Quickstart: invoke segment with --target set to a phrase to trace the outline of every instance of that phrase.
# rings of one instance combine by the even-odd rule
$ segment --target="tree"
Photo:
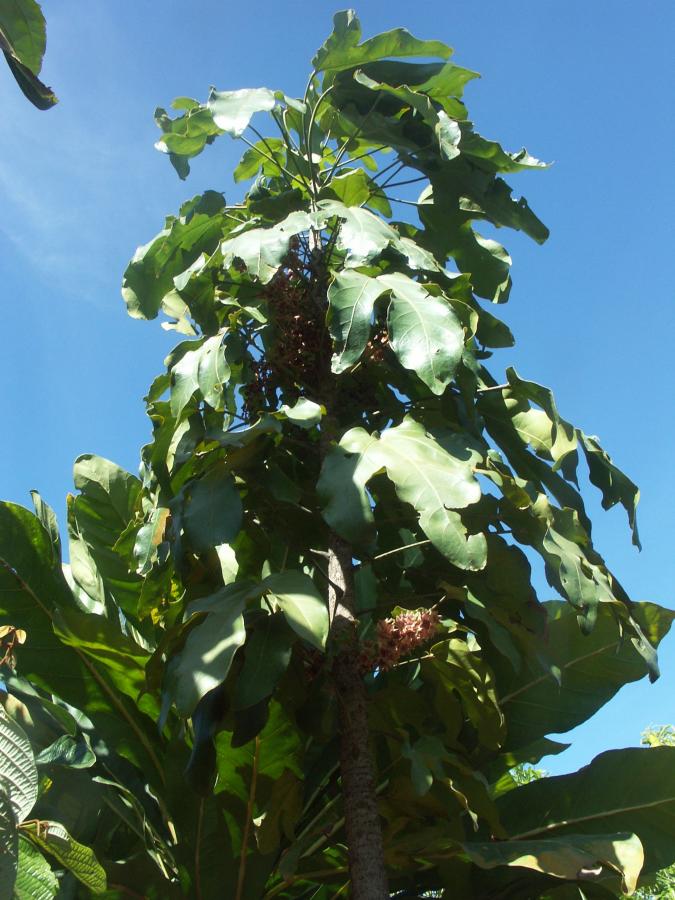
[[[46,29],[44,16],[38,3],[33,0],[0,0],[0,47],[11,71],[21,90],[30,102],[40,110],[47,110],[59,102],[51,89],[38,79],[46,46]]]
[[[473,130],[461,94],[476,73],[452,64],[450,47],[397,30],[363,41],[356,15],[344,11],[318,53],[302,100],[265,88],[212,92],[205,105],[184,96],[157,114],[159,145],[183,179],[193,158],[224,134],[247,144],[234,178],[254,182],[238,204],[211,190],[186,202],[153,240],[139,248],[124,275],[123,296],[132,317],[152,319],[164,312],[181,339],[145,397],[154,434],[142,451],[139,479],[101,457],[79,457],[67,513],[71,563],[63,574],[54,515],[37,497],[35,515],[13,503],[0,506],[0,605],[7,624],[26,633],[9,686],[31,684],[37,703],[79,710],[75,735],[87,734],[102,800],[86,817],[87,840],[108,875],[109,896],[279,898],[470,897],[615,897],[674,861],[675,749],[609,750],[577,773],[523,783],[510,770],[566,748],[546,735],[567,731],[594,714],[623,684],[658,673],[656,650],[674,615],[651,602],[633,603],[594,546],[577,476],[580,452],[606,507],[624,505],[635,545],[637,489],[597,442],[561,417],[550,390],[508,369],[504,380],[487,369],[494,349],[513,345],[513,335],[489,308],[510,296],[510,259],[504,247],[476,230],[475,223],[520,229],[541,243],[549,232],[502,176],[546,166],[523,150],[512,154]],[[542,559],[548,581],[563,599],[541,603],[533,587],[524,546]],[[273,136],[251,123],[268,112]]]

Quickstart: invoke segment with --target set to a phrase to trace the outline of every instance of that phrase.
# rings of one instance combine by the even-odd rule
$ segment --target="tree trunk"
[[[340,759],[344,810],[350,873],[353,900],[388,900],[389,894],[385,869],[381,825],[377,808],[377,800],[368,726],[366,688],[358,666],[359,653],[354,612],[354,588],[351,546],[333,533],[329,545],[328,575],[329,579],[329,607],[331,619],[331,640],[335,651],[334,674],[338,700],[341,735]]]

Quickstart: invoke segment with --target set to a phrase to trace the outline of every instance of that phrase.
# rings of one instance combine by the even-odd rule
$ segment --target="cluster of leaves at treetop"
[[[97,788],[119,816],[113,840],[93,809],[82,827],[112,882],[146,897],[327,898],[346,888],[347,855],[341,800],[325,560],[331,532],[349,542],[354,562],[359,638],[368,648],[380,621],[431,609],[439,621],[429,641],[366,676],[387,870],[395,896],[417,897],[432,890],[463,898],[616,896],[675,859],[675,748],[609,751],[578,773],[519,785],[509,770],[565,749],[546,735],[568,731],[592,715],[626,683],[657,672],[656,649],[674,615],[650,602],[633,603],[594,546],[577,478],[581,455],[606,507],[624,505],[635,544],[637,490],[598,443],[561,416],[550,390],[507,369],[504,378],[487,368],[495,349],[513,345],[512,334],[494,311],[511,293],[509,253],[480,226],[515,227],[541,243],[549,234],[523,198],[515,198],[504,176],[545,166],[523,150],[512,154],[473,130],[461,93],[476,74],[450,62],[451,48],[397,29],[362,42],[358,19],[349,12],[336,15],[334,31],[317,53],[303,99],[266,89],[212,91],[206,103],[183,97],[156,114],[162,150],[183,179],[193,158],[224,134],[247,144],[234,179],[253,182],[240,203],[209,190],[187,202],[133,258],[124,276],[123,294],[130,315],[147,320],[166,313],[168,326],[183,336],[145,397],[153,436],[142,450],[139,479],[100,457],[83,456],[75,464],[76,495],[68,498],[69,566],[62,573],[55,525],[42,501],[34,514],[10,503],[0,506],[0,598],[2,618],[28,636],[15,650],[19,674],[43,702],[75,708],[97,761]],[[541,602],[532,586],[530,564],[520,544],[542,559],[548,582],[562,599]],[[268,113],[271,135],[252,126],[253,115]]]

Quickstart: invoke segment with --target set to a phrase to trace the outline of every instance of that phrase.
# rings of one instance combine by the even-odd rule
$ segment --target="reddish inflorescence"
[[[418,647],[432,639],[436,632],[441,619],[435,610],[415,610],[401,613],[395,617],[381,620],[377,623],[377,639],[370,641],[364,641],[361,647],[359,666],[363,674],[376,670],[387,671],[397,664],[401,658],[410,654]]]

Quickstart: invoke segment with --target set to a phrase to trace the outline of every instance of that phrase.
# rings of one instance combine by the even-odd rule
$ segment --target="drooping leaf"
[[[240,496],[232,475],[221,467],[214,467],[210,472],[190,485],[187,489],[182,521],[185,532],[194,551],[198,553],[205,552],[219,545],[233,541],[239,531],[242,518],[242,506]]]
[[[379,279],[373,278],[354,270],[344,270],[336,274],[328,290],[328,304],[329,308],[327,323],[334,345],[335,354],[332,361],[332,371],[336,374],[342,373],[358,362],[370,338],[371,320],[375,301],[388,287]]]
[[[477,571],[484,566],[486,557],[485,537],[481,534],[468,535],[460,516],[455,510],[464,508],[480,498],[480,488],[473,472],[469,452],[464,459],[449,454],[425,432],[424,427],[410,417],[406,417],[401,425],[387,430],[382,434],[377,450],[400,499],[412,505],[418,513],[421,528],[437,549],[458,568]]]
[[[187,610],[187,617],[207,609],[208,614],[205,620],[190,630],[183,648],[167,667],[164,688],[167,699],[174,703],[180,715],[186,717],[191,715],[201,698],[224,681],[229,671],[235,652],[244,642],[246,634],[242,612],[250,589],[249,585],[242,586],[235,582],[212,595],[194,603]]]
[[[238,676],[234,697],[235,709],[243,709],[253,706],[273,693],[279,679],[289,665],[294,637],[288,627],[283,613],[279,612],[265,617],[255,628],[246,643],[244,665]]]
[[[463,330],[451,306],[441,297],[434,297],[420,284],[401,274],[379,276],[378,280],[392,295],[387,319],[391,346],[404,367],[415,372],[434,394],[441,395],[454,376],[461,360],[464,343]]]
[[[632,530],[633,542],[637,547],[641,549],[636,520],[636,510],[640,495],[639,488],[622,472],[616,467],[607,453],[602,449],[597,438],[593,436],[587,436],[583,432],[577,431],[588,465],[591,482],[601,490],[603,497],[602,504],[604,509],[609,509],[618,503],[624,506],[628,516],[630,526]]]
[[[374,518],[371,503],[366,490],[366,484],[375,472],[382,467],[382,462],[378,456],[369,451],[377,439],[359,427],[346,433],[338,445],[331,447],[324,457],[320,477],[317,483],[317,493],[322,506],[322,516],[329,526],[346,539],[358,545],[371,544],[375,536]]]
[[[45,20],[39,5],[35,0],[5,0],[0,6],[0,48],[4,53],[7,62],[22,92],[38,109],[47,110],[57,103],[57,99],[52,90],[40,81],[38,77],[41,70],[46,44],[46,33]]]
[[[129,615],[135,615],[141,588],[141,579],[133,572],[129,556],[118,544],[119,539],[135,515],[141,485],[137,478],[108,460],[90,453],[77,458],[74,467],[74,483],[80,493],[69,502],[69,521],[71,545],[82,540],[94,565],[103,591],[93,598],[104,603],[108,595]],[[80,570],[74,558],[71,563],[74,578],[87,591],[86,581],[80,579]]]

